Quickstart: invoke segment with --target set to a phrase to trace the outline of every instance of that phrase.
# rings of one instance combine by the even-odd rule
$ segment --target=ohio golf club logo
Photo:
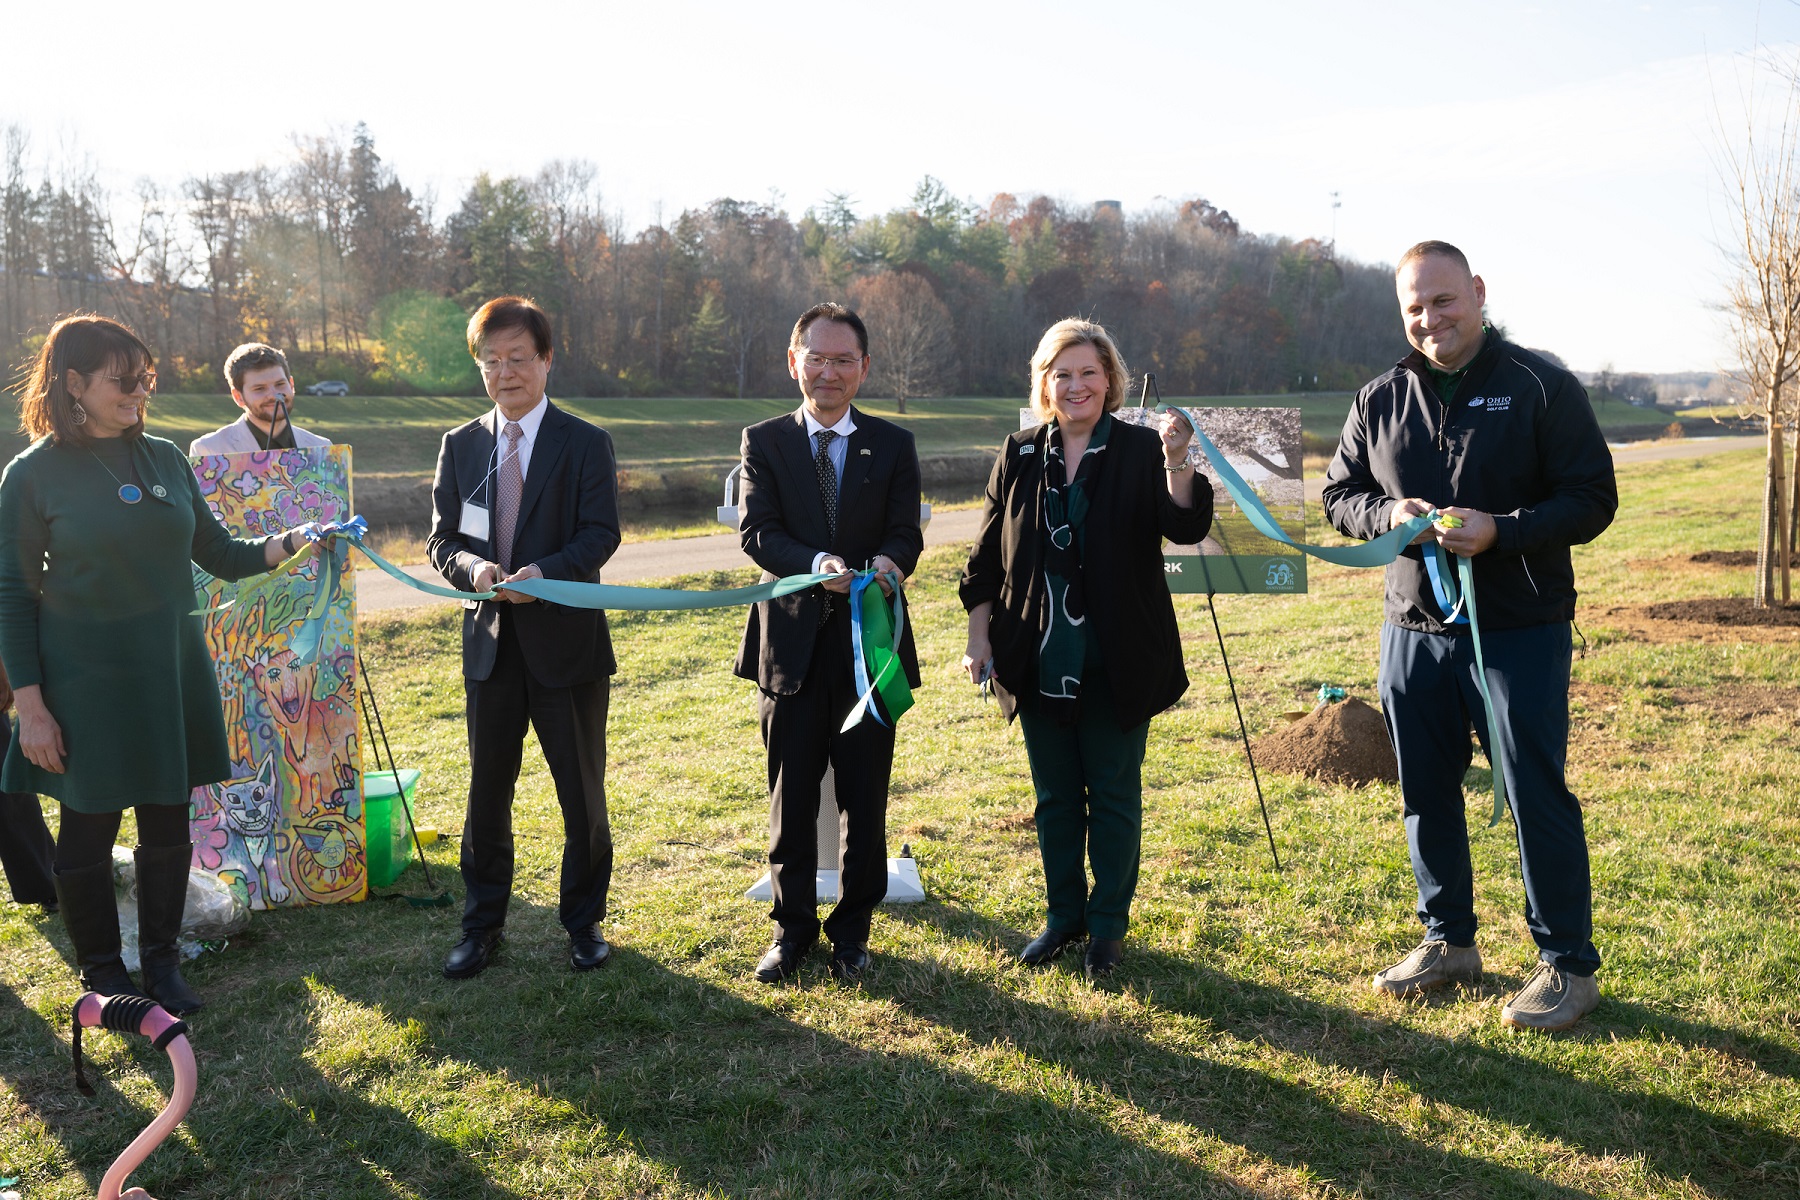
[[[1509,411],[1513,397],[1509,396],[1491,396],[1487,397],[1477,396],[1470,399],[1468,406],[1472,408],[1484,408],[1488,411]]]
[[[1281,559],[1272,559],[1266,561],[1264,586],[1271,590],[1293,590],[1297,584],[1297,575],[1291,562]]]

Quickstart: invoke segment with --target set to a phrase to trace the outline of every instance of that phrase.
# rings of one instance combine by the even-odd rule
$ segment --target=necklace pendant
[[[142,490],[134,484],[127,483],[121,485],[118,490],[119,498],[128,505],[139,503],[142,497]]]

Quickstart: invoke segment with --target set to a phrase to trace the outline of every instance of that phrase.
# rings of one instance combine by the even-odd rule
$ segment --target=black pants
[[[856,701],[847,604],[839,600],[820,633],[805,681],[796,694],[784,696],[761,692],[761,727],[767,755],[771,811],[770,861],[773,902],[771,913],[782,939],[809,942],[818,936],[816,877],[820,785],[828,762],[835,769],[842,858],[839,900],[823,927],[831,943],[859,945],[867,942],[874,908],[885,898],[887,886],[886,809],[894,748],[894,730],[868,715],[848,733],[838,732]]]
[[[54,883],[51,873],[55,846],[43,817],[38,795],[26,793],[0,793],[0,861],[16,903],[41,905],[55,902]]]
[[[123,812],[83,813],[60,804],[59,827],[54,864],[59,871],[69,871],[110,861]],[[157,848],[191,844],[190,807],[184,802],[172,805],[148,804],[135,806],[138,847]]]
[[[43,817],[38,796],[26,793],[0,793],[0,869],[4,870],[15,902],[19,904],[48,904],[56,901],[52,869],[55,846]],[[0,714],[0,759],[4,758],[11,742],[12,722]]]
[[[536,732],[554,783],[564,825],[558,920],[572,932],[603,919],[614,856],[605,799],[606,726],[611,684],[607,678],[566,687],[547,687],[534,680],[518,643],[510,614],[502,610],[495,664],[487,680],[465,680],[471,776],[459,863],[466,890],[462,929],[470,932],[497,929],[505,923],[514,872],[512,809],[527,725]]]
[[[1471,725],[1503,774],[1515,826],[1525,893],[1525,919],[1543,960],[1576,975],[1592,975],[1601,962],[1593,942],[1589,859],[1580,804],[1565,781],[1571,641],[1567,622],[1483,632],[1487,681],[1503,742],[1496,755],[1489,746],[1470,637],[1419,633],[1383,623],[1378,684],[1388,728],[1396,750],[1407,834],[1418,890],[1418,915],[1430,935],[1457,945],[1473,944],[1476,931],[1471,855],[1462,780],[1471,759]]]

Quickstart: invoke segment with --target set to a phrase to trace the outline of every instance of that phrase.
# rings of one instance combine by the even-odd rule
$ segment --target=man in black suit
[[[841,818],[841,895],[823,930],[832,944],[831,970],[842,981],[855,981],[869,965],[867,942],[873,909],[886,895],[885,815],[894,744],[894,728],[869,715],[847,733],[839,731],[857,699],[848,594],[855,566],[904,577],[913,570],[922,549],[919,466],[912,433],[850,406],[870,367],[866,327],[853,310],[831,303],[816,305],[797,319],[786,355],[804,399],[799,411],[750,426],[743,432],[740,532],[743,549],[770,577],[833,572],[838,577],[813,589],[757,604],[751,611],[734,673],[759,684],[771,799],[771,873],[776,940],[755,969],[758,980],[773,984],[795,973],[820,933],[815,882],[820,784],[828,762],[834,767]],[[909,623],[899,652],[911,686],[921,684]]]
[[[468,343],[496,409],[444,436],[433,489],[434,527],[426,545],[431,562],[454,587],[467,591],[502,589],[494,600],[464,603],[463,658],[471,773],[460,861],[466,892],[461,939],[444,964],[447,978],[468,978],[484,969],[501,936],[510,896],[514,859],[511,810],[528,722],[538,733],[562,809],[564,834],[558,919],[569,933],[571,966],[579,972],[601,966],[611,951],[597,924],[603,919],[613,854],[605,800],[605,733],[611,676],[616,668],[604,613],[537,601],[504,588],[507,583],[537,578],[599,582],[599,570],[619,545],[614,449],[608,433],[551,405],[544,391],[553,358],[549,317],[531,300],[510,296],[490,301],[469,320]]]

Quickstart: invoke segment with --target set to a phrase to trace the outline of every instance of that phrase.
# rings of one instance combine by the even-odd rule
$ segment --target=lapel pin
[[[1027,443],[1020,446],[1018,453],[1022,455],[1034,453],[1036,448],[1034,444]]]
[[[871,449],[866,447],[859,450],[859,454],[863,456],[871,456]]]
[[[153,486],[151,490],[153,495],[159,498],[164,498],[167,494],[166,490],[162,485],[158,484]]]

